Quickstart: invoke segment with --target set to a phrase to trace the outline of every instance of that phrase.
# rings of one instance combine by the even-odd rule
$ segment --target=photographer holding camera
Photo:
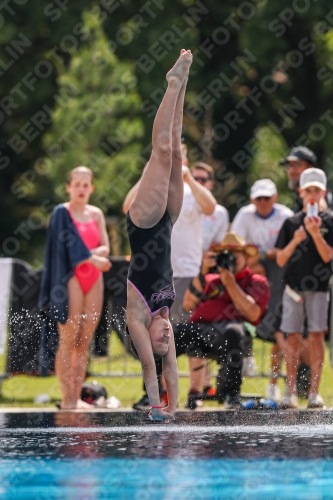
[[[248,257],[254,257],[259,251],[254,245],[246,244],[245,240],[235,233],[227,233],[222,243],[213,247],[205,254],[199,275],[192,280],[184,297],[184,308],[189,311],[193,311],[189,323],[177,325],[174,329],[177,356],[185,353],[192,357],[217,359],[220,366],[217,381],[218,400],[221,404],[226,400],[229,408],[239,406],[239,395],[241,383],[241,369],[246,335],[244,321],[249,322],[255,325],[259,323],[264,314],[270,298],[269,286],[265,277],[253,273],[246,263]],[[191,372],[191,383],[190,394],[196,394],[200,375],[197,370]]]

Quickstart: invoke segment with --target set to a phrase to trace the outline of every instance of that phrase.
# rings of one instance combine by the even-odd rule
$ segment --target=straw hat
[[[220,244],[211,245],[210,250],[216,253],[223,252],[221,251],[226,250],[244,252],[247,256],[252,257],[256,256],[259,252],[257,246],[252,244],[247,244],[245,240],[241,236],[236,233],[232,232],[227,232],[224,239]]]

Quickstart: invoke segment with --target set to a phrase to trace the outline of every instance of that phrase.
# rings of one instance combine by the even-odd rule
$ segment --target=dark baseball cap
[[[281,165],[285,165],[290,161],[304,160],[310,163],[315,166],[317,165],[317,158],[313,151],[312,151],[306,147],[302,146],[298,146],[291,149],[288,156],[285,158],[280,160],[279,163]]]

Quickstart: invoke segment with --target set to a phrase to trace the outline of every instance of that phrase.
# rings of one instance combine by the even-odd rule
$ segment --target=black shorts
[[[284,272],[274,261],[265,260],[263,263],[266,271],[266,276],[270,286],[271,297],[264,316],[260,324],[256,328],[257,337],[263,340],[271,342],[276,342],[274,334],[278,330],[279,332],[282,315],[282,298],[284,286],[283,278]]]
[[[174,326],[174,336],[177,356],[184,354],[194,357],[208,357],[219,361],[223,361],[227,353],[234,349],[240,349],[244,352],[247,338],[243,322],[222,321],[214,323],[203,323],[191,322],[183,324],[178,324]]]

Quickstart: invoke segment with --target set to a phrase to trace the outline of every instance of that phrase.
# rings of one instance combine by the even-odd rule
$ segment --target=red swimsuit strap
[[[97,225],[97,222],[94,217],[92,212],[88,207],[88,206],[86,207],[88,212],[89,212],[91,219],[91,221],[95,222]]]

